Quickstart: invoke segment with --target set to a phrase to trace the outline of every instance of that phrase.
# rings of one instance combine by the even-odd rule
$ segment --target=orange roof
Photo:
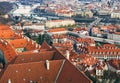
[[[96,42],[92,39],[90,38],[78,38],[75,40],[79,43],[85,43],[86,41],[87,44],[94,43]]]
[[[48,32],[55,32],[66,31],[66,29],[64,28],[56,28],[54,29],[49,29]]]
[[[9,43],[15,48],[25,48],[27,52],[28,51],[39,50],[40,49],[40,45],[39,45],[35,42],[30,39],[25,38],[23,39],[19,39],[9,40]]]
[[[0,30],[0,38],[6,39],[10,38],[14,38],[15,33],[11,30]]]
[[[0,24],[0,30],[11,30],[10,27],[11,26]]]
[[[72,30],[75,31],[82,31],[80,30],[88,31],[88,28],[84,27],[80,27],[82,28],[76,28]]]
[[[27,51],[34,50],[38,50],[42,47],[34,41],[30,39],[27,41],[29,41],[26,46],[27,47],[25,47]]]
[[[90,55],[80,55],[80,57],[79,55],[80,59],[82,59],[81,63],[87,64],[88,66],[96,64],[99,60],[94,57]]]
[[[41,49],[45,49],[50,50],[51,49],[49,45],[48,45],[46,41],[44,41],[41,46]]]
[[[45,52],[36,52],[38,53],[34,52],[35,53],[22,54],[18,56],[16,57],[18,58],[16,58],[14,63],[16,64],[25,63],[34,62],[38,62],[48,60],[52,60],[54,56],[54,53],[56,52],[52,51],[47,51]]]
[[[4,55],[4,57],[6,61],[7,62],[11,62],[16,56],[17,55],[15,51],[8,42],[4,40],[0,40],[0,48]]]
[[[57,83],[92,83],[92,81],[84,74],[82,73],[84,72],[80,72],[73,64],[66,60],[66,61],[60,74],[58,78]],[[73,74],[73,72],[74,72],[74,73]]]
[[[64,20],[50,20],[50,22],[62,22]]]
[[[5,71],[2,76],[0,80],[0,83],[7,83],[8,81],[8,79],[10,79],[12,83],[26,83],[32,81],[37,81],[39,83],[54,83],[54,81],[55,81],[59,71],[62,65],[63,61],[64,60],[57,60],[55,61],[49,61],[50,63],[50,68],[48,71],[46,68],[45,61],[37,62],[30,63],[18,64],[14,64],[8,65],[7,69]]]
[[[113,59],[108,61],[110,65],[119,70],[120,70],[119,63],[120,65],[120,60],[116,59]]]
[[[53,45],[57,47],[60,47],[71,48],[73,47],[73,45],[72,41],[66,41],[68,42],[60,43],[54,43]]]
[[[54,39],[59,38],[63,39],[61,38],[67,38],[67,35],[65,34],[58,34],[60,35],[56,34],[53,34],[52,37]]]
[[[120,54],[120,49],[90,49],[88,50],[89,54],[97,56],[99,55],[100,56],[106,56],[104,55],[109,56],[119,56],[120,55],[119,52]]]
[[[37,62],[28,63],[20,64],[14,64],[8,65],[8,66],[4,72],[0,80],[0,83],[7,83],[9,79],[13,83],[24,83],[32,81],[35,81],[39,83],[55,83],[53,82],[60,83],[71,83],[69,82],[74,83],[91,83],[92,81],[85,76],[85,75],[72,65],[69,61],[65,60],[56,60],[52,61],[49,61],[50,65],[50,67],[48,71],[45,64],[47,63],[45,61]],[[62,69],[61,72],[60,71],[59,73],[60,69]]]
[[[103,47],[116,47],[115,44],[103,44]]]
[[[28,41],[27,39],[16,39],[14,40],[10,40],[9,43],[15,48],[23,48],[27,45]]]

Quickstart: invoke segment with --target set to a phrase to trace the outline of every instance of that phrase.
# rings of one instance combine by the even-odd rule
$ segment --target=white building
[[[108,34],[107,37],[109,39],[115,40],[116,41],[120,41],[120,35],[116,34]]]
[[[14,29],[19,30],[23,29],[27,29],[30,30],[28,29],[37,30],[44,30],[45,28],[45,26],[41,24],[26,24],[22,27],[19,25],[13,26]]]
[[[32,11],[32,7],[28,6],[21,6],[23,5],[19,6],[19,8],[14,11],[13,12],[13,16],[25,16],[30,17],[32,13],[31,9]]]
[[[75,25],[75,21],[73,20],[51,20],[46,22],[46,27],[51,28],[64,26]]]
[[[111,18],[120,18],[120,12],[112,12],[111,14]]]

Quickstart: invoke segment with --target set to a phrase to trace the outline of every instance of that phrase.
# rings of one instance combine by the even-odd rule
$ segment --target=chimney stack
[[[11,83],[11,81],[12,80],[8,79],[8,83]]]
[[[69,50],[66,50],[66,58],[69,60],[70,55]]]
[[[48,71],[50,68],[50,66],[49,68],[50,64],[48,60],[46,60],[46,66]]]

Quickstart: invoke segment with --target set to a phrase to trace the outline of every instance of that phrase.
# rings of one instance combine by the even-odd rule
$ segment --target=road
[[[81,35],[78,33],[70,31],[68,31],[68,33],[77,35],[78,37],[83,38],[90,38],[96,41],[100,42],[113,44],[120,45],[120,41],[116,41],[114,40],[101,38],[89,36]]]

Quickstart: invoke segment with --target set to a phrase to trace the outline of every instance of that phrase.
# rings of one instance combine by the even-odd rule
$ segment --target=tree
[[[119,76],[115,79],[114,83],[120,83],[120,76]]]
[[[86,71],[85,73],[93,82],[94,83],[100,83],[98,79],[96,78],[98,77],[94,77],[90,75],[89,71]]]
[[[36,41],[39,45],[40,43],[41,45],[44,40],[44,38],[42,34],[41,33],[38,37],[37,39],[36,37]]]
[[[49,35],[46,31],[43,35],[44,40],[50,45],[52,45],[52,39],[50,35]]]

